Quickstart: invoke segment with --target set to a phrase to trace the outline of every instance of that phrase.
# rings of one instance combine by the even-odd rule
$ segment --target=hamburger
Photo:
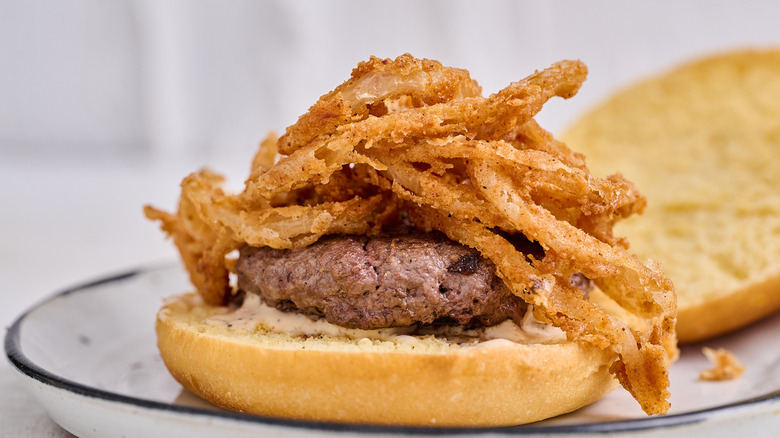
[[[323,97],[279,138],[272,134],[260,144],[242,193],[225,193],[220,176],[203,169],[184,178],[178,212],[168,213],[147,205],[146,216],[159,221],[177,245],[196,292],[172,298],[159,310],[157,326],[159,352],[172,375],[187,389],[217,405],[236,411],[281,418],[369,424],[475,426],[523,424],[566,413],[588,404],[622,384],[649,414],[668,410],[668,367],[675,355],[675,298],[672,285],[656,263],[643,264],[627,251],[627,241],[612,234],[613,223],[644,209],[645,198],[620,174],[599,180],[589,173],[583,157],[556,140],[532,119],[548,98],[574,96],[588,71],[580,61],[561,61],[486,98],[465,70],[444,67],[438,62],[403,55],[395,59],[373,58],[356,66],[348,80]]]

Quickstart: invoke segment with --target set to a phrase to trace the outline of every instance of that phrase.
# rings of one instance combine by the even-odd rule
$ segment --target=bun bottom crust
[[[618,386],[608,370],[615,357],[589,344],[572,343],[523,345],[500,342],[479,347],[452,348],[433,338],[421,338],[413,347],[403,342],[356,341],[345,338],[293,337],[273,333],[237,331],[205,323],[204,319],[221,310],[201,303],[188,294],[169,302],[158,312],[156,328],[160,353],[172,376],[188,390],[217,405],[230,410],[278,418],[347,423],[431,426],[498,426],[528,423],[570,412],[597,400]]]

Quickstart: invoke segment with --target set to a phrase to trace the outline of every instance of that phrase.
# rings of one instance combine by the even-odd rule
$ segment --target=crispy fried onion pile
[[[221,189],[222,178],[206,169],[184,178],[177,214],[172,214],[147,206],[145,212],[148,218],[158,220],[177,245],[195,288],[209,304],[223,304],[230,295],[231,252],[242,245],[294,248],[306,247],[327,234],[378,235],[387,226],[405,221],[424,231],[438,230],[454,240],[474,248],[496,264],[498,273],[516,295],[534,306],[536,316],[563,329],[570,340],[591,343],[616,353],[610,370],[650,415],[668,411],[668,367],[675,352],[676,301],[671,282],[652,261],[646,266],[626,251],[627,243],[611,233],[615,221],[642,210],[646,200],[619,174],[600,180],[589,173],[583,156],[572,151],[539,126],[532,118],[552,96],[568,98],[576,93],[587,75],[586,65],[576,61],[561,61],[485,98],[467,71],[404,55],[394,60],[373,58],[354,68],[351,78],[321,99],[279,138],[272,134],[260,144],[242,193],[230,195]],[[631,325],[587,298],[567,281],[572,273],[583,273],[630,316]],[[541,245],[545,253],[540,259],[518,252],[507,237],[519,233]]]

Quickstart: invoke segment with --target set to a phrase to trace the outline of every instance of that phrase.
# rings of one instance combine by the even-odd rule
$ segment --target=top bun
[[[734,330],[780,309],[780,161],[777,157],[780,150],[780,50],[735,52],[700,60],[623,90],[576,122],[564,136],[564,140],[574,149],[587,155],[589,166],[597,176],[619,171],[642,188],[649,201],[644,216],[620,222],[614,232],[627,237],[633,251],[643,259],[650,257],[661,261],[668,276],[673,280],[678,296],[678,339],[682,342],[698,341]]]

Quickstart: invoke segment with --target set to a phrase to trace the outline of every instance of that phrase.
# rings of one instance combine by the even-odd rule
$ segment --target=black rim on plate
[[[498,427],[422,427],[346,424],[281,419],[243,414],[227,411],[214,411],[192,407],[171,404],[124,395],[95,388],[69,380],[41,367],[28,358],[22,351],[20,337],[21,327],[27,315],[47,303],[63,296],[89,290],[99,286],[126,281],[147,273],[171,267],[139,269],[108,277],[59,292],[32,307],[16,319],[6,334],[4,345],[7,358],[21,373],[44,384],[83,396],[155,410],[159,410],[191,415],[232,420],[254,424],[336,432],[373,434],[424,435],[435,436],[485,433],[510,435],[608,433],[631,431],[687,425],[701,422],[714,413],[737,407],[746,407],[780,400],[780,391],[726,405],[685,413],[631,420],[553,426],[533,425]]]

